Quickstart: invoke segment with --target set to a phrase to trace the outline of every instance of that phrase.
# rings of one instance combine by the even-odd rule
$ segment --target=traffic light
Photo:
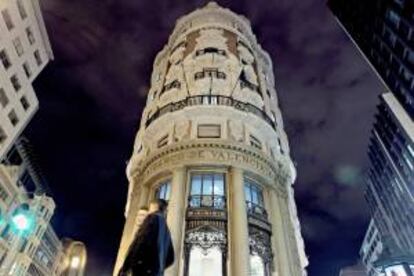
[[[15,232],[23,233],[27,233],[33,230],[34,226],[34,217],[32,213],[30,211],[29,205],[27,204],[22,204],[16,208],[13,213],[11,219],[11,225]]]

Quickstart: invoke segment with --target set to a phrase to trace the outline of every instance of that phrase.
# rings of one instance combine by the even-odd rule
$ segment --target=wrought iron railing
[[[264,207],[254,203],[247,201],[246,202],[248,215],[250,215],[256,218],[261,220],[266,221],[268,220],[268,216],[267,212]]]
[[[276,125],[268,115],[262,110],[252,104],[243,102],[236,100],[231,97],[218,95],[202,95],[198,96],[191,96],[177,102],[170,103],[162,107],[152,114],[146,122],[146,126],[147,128],[150,124],[163,115],[168,113],[184,109],[185,107],[199,105],[218,105],[229,106],[241,111],[252,113],[266,121],[273,129],[276,129]]]
[[[191,195],[189,198],[189,207],[192,208],[208,208],[219,209],[221,210],[226,209],[226,197],[221,195]]]

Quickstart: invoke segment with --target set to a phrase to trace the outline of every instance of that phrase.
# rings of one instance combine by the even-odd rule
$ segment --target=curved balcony
[[[251,113],[261,118],[269,124],[272,128],[276,130],[276,125],[272,120],[264,111],[249,103],[245,103],[234,99],[232,97],[217,95],[202,95],[198,96],[190,96],[180,101],[170,103],[162,107],[155,112],[146,122],[146,126],[147,128],[150,124],[163,115],[169,113],[184,109],[184,108],[189,106],[204,105],[216,105],[229,106],[241,111]]]
[[[221,195],[191,195],[189,198],[189,208],[210,208],[215,209],[222,210],[226,209],[226,197]]]
[[[267,212],[264,207],[261,206],[248,201],[246,201],[247,211],[248,215],[256,218],[263,221],[268,221],[268,216]]]

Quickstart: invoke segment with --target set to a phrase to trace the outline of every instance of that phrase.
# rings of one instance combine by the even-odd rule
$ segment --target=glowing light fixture
[[[77,269],[79,267],[80,263],[80,258],[77,256],[76,256],[72,258],[70,266],[72,267],[70,268]]]
[[[29,218],[24,214],[20,213],[13,216],[12,221],[16,228],[16,229],[21,231],[28,230],[30,227],[30,222]]]

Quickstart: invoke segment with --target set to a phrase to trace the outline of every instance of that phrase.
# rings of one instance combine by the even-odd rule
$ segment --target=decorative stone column
[[[230,257],[231,269],[231,275],[238,276],[248,276],[249,274],[250,257],[249,250],[249,236],[248,229],[247,210],[244,191],[244,184],[243,171],[239,168],[232,167],[231,172],[230,199],[230,206],[231,210],[230,219],[230,243],[231,253]]]
[[[165,275],[168,276],[179,276],[182,252],[183,236],[183,231],[185,224],[185,213],[186,191],[186,168],[184,167],[174,168],[172,177],[171,188],[171,194],[169,202],[168,211],[167,222],[170,230],[174,248],[175,254],[175,259],[174,263],[171,267],[167,269]]]
[[[274,189],[269,189],[270,207],[270,221],[272,225],[272,231],[273,233],[271,238],[272,246],[272,251],[274,252],[275,256],[273,261],[276,273],[273,275],[293,275],[290,270],[291,264],[289,260],[288,252],[290,249],[287,243],[284,231],[283,221],[283,217],[281,211],[280,205],[280,201],[279,197]]]

